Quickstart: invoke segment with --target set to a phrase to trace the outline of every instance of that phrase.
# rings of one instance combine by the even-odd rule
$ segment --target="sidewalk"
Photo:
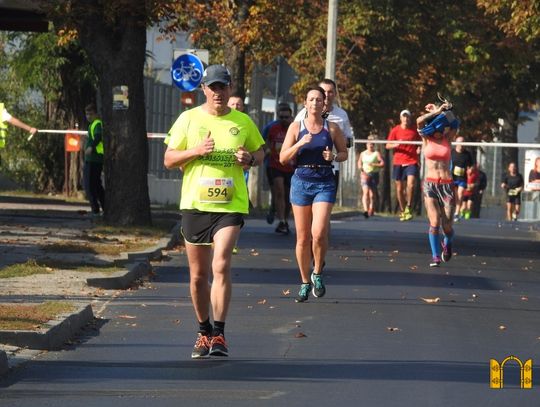
[[[55,300],[70,301],[78,308],[73,314],[64,316],[47,327],[48,332],[32,333],[25,335],[2,331],[1,340],[16,346],[0,345],[0,375],[12,366],[41,350],[30,351],[21,349],[26,347],[40,349],[57,347],[74,335],[76,330],[94,319],[94,312],[100,309],[102,304],[116,295],[116,290],[129,287],[138,279],[148,275],[152,268],[149,261],[161,258],[161,251],[175,244],[170,237],[159,239],[154,246],[135,253],[123,253],[119,255],[95,254],[90,249],[77,252],[77,248],[97,240],[112,245],[132,237],[126,234],[117,237],[94,235],[92,229],[100,224],[91,218],[87,204],[67,202],[60,199],[0,195],[0,269],[10,265],[25,263],[32,259],[49,266],[55,271],[51,274],[36,274],[29,277],[0,278],[0,303],[39,303]],[[76,270],[77,265],[101,267],[117,266],[119,271],[112,273],[87,272]],[[179,219],[177,212],[156,212],[152,214],[154,219],[165,220],[173,226]],[[2,349],[8,351],[8,358],[3,354]]]

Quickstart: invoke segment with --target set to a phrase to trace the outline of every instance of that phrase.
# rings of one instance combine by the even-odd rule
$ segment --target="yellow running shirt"
[[[242,167],[236,163],[235,153],[241,145],[251,153],[257,150],[265,143],[258,129],[248,115],[233,109],[228,114],[221,116],[207,114],[200,106],[182,113],[173,125],[169,132],[168,146],[173,149],[184,150],[192,149],[200,144],[210,131],[215,144],[213,152],[205,156],[198,157],[185,165],[181,192],[180,209],[195,209],[207,212],[234,212],[247,214],[249,207],[248,193]]]

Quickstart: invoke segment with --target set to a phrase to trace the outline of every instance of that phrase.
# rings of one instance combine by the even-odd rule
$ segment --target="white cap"
[[[405,109],[404,111],[403,109],[400,113],[400,117],[404,115],[406,115],[411,116],[411,112],[409,110]]]

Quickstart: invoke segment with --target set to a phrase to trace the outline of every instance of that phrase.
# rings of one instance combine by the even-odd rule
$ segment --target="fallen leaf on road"
[[[528,297],[524,296],[522,296],[521,299],[523,301],[528,301]]]
[[[414,271],[415,270],[419,269],[418,268],[418,266],[414,265],[412,266],[409,267],[409,268]]]
[[[291,260],[287,258],[282,258],[281,261],[286,262],[291,262]]]
[[[499,328],[499,330],[506,330],[506,327],[504,325],[500,325]]]
[[[297,338],[303,338],[307,337],[304,333],[300,332],[298,333],[296,333],[294,337]]]
[[[387,327],[387,330],[391,332],[395,332],[400,331],[400,328],[396,327]]]
[[[426,298],[420,297],[420,299],[427,303],[437,303],[441,300],[440,299],[439,297],[431,298]]]
[[[393,259],[388,260],[391,262],[395,262],[395,259],[391,258]]]
[[[284,295],[288,295],[290,294],[290,290],[288,289],[286,290],[282,290],[282,294]]]
[[[175,325],[176,324],[179,325],[180,323],[180,321],[181,320],[177,319],[173,321]]]
[[[123,314],[125,315],[119,315],[118,318],[127,319],[134,319],[138,318],[135,316],[127,315]]]
[[[258,301],[258,305],[259,304],[263,305],[266,304],[267,300],[265,299]]]

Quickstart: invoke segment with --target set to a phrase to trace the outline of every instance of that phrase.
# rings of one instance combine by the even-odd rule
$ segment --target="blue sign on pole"
[[[191,91],[197,88],[201,81],[204,68],[202,61],[195,55],[191,54],[182,54],[173,63],[171,70],[172,82],[183,91]]]

